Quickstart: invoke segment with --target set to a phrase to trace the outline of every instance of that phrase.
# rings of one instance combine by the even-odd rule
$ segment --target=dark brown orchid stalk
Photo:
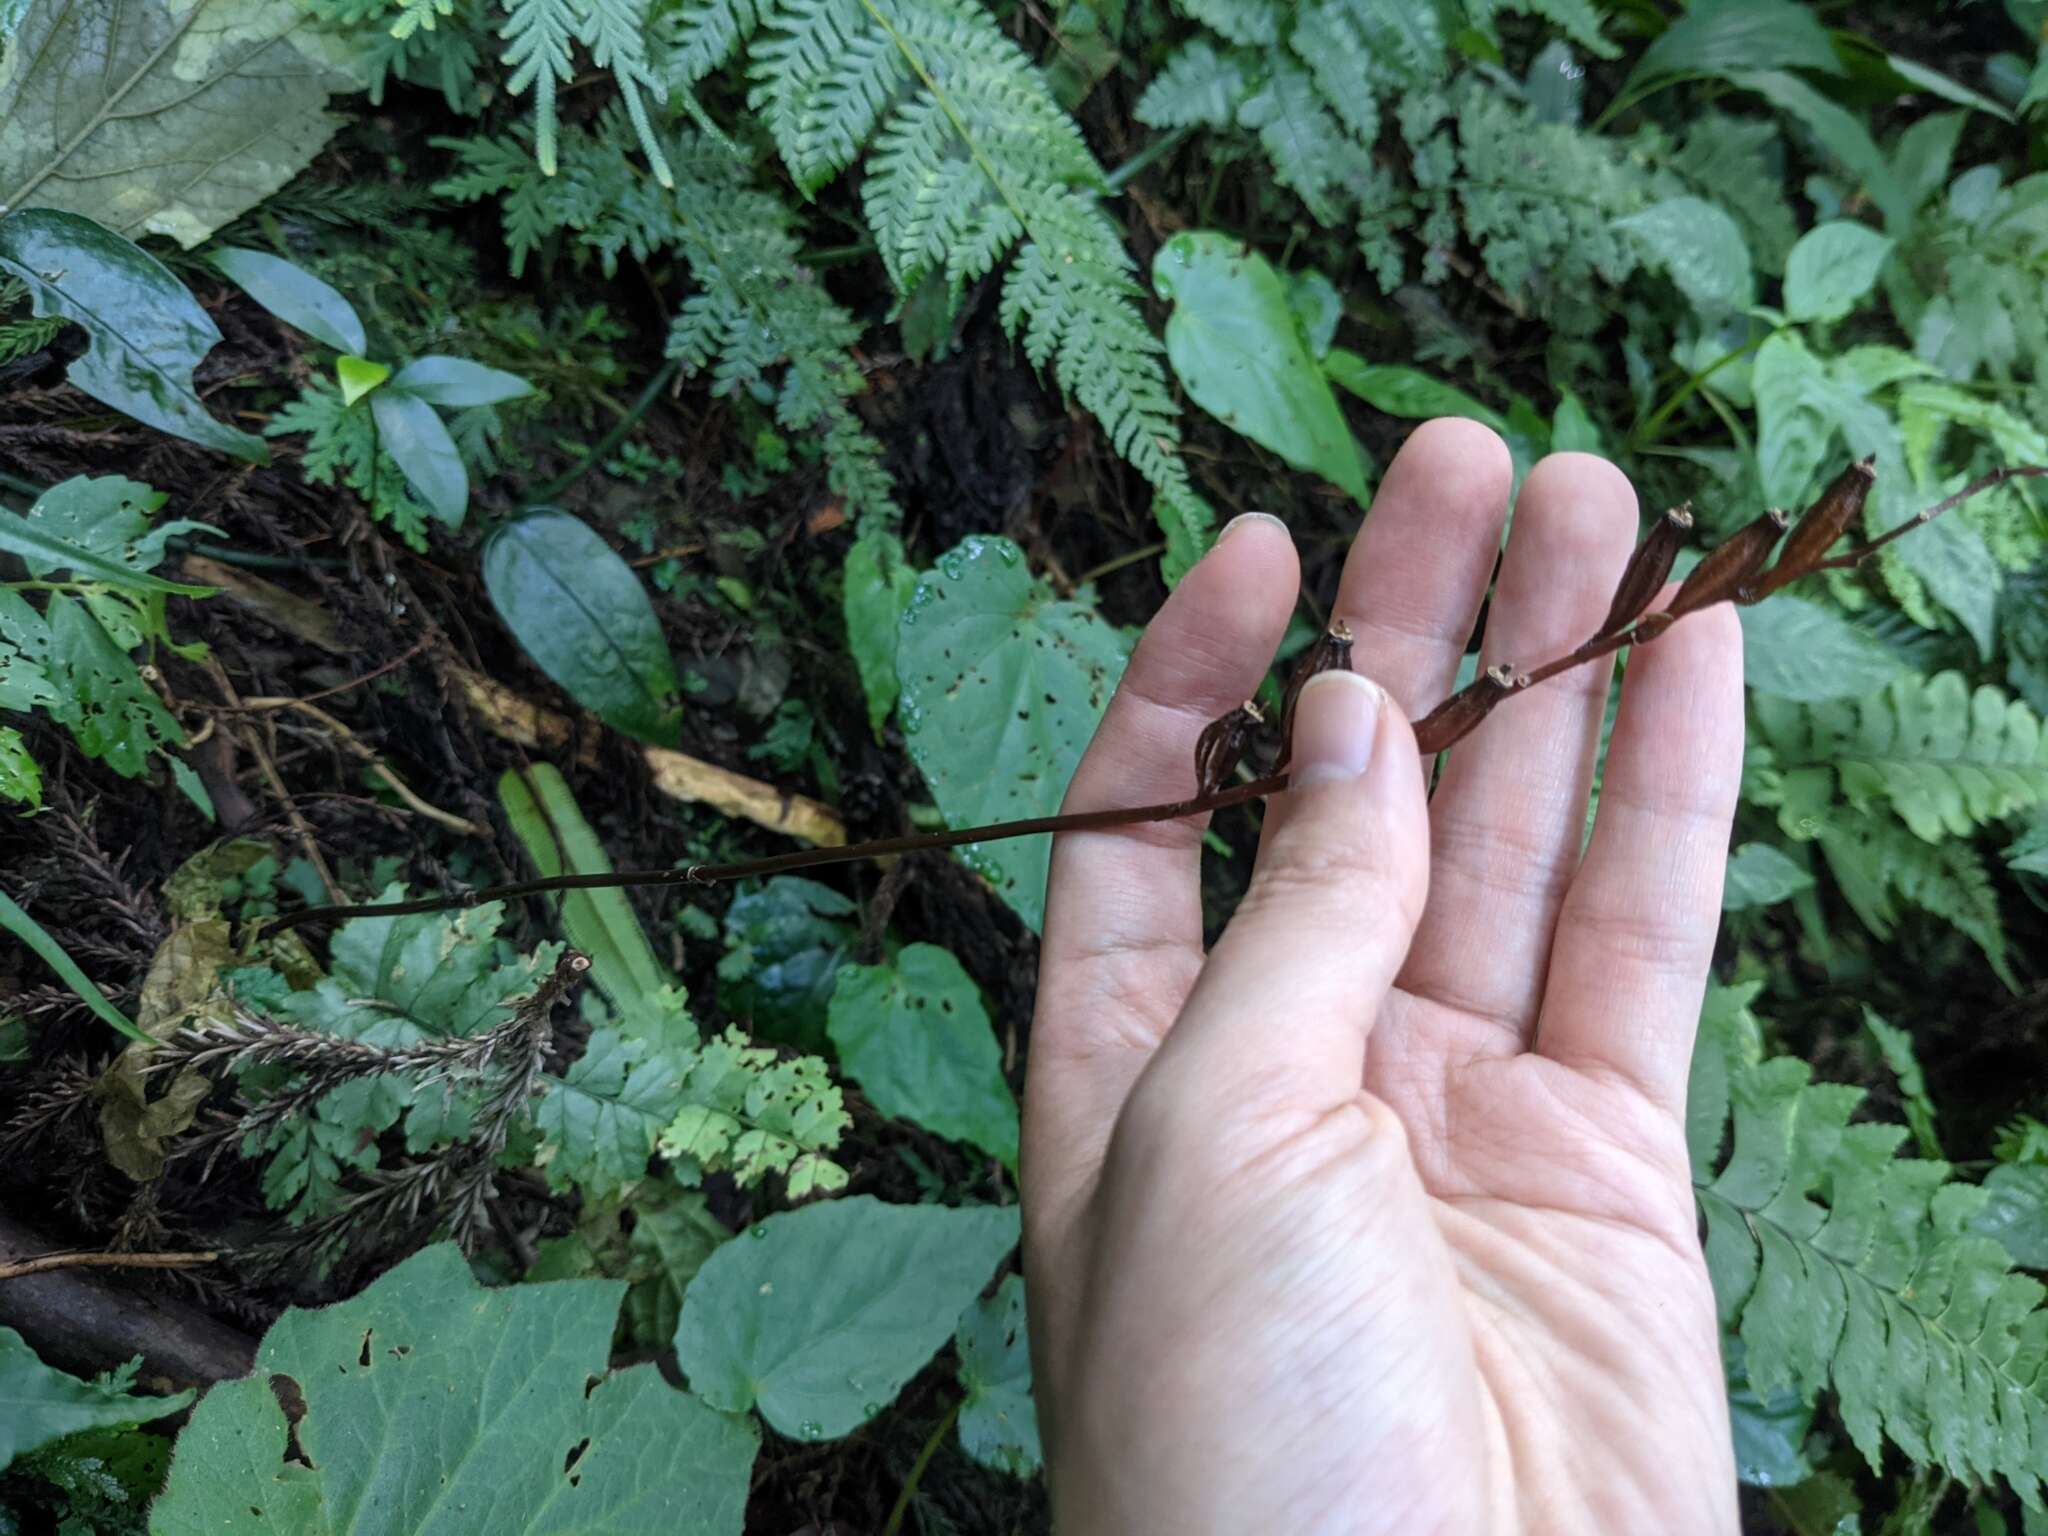
[[[2016,478],[2048,475],[2048,466],[2015,466],[1989,473],[1875,539],[1834,555],[1828,553],[1860,516],[1874,479],[1874,463],[1867,458],[1843,471],[1796,521],[1774,508],[1743,527],[1697,562],[1664,609],[1648,611],[1667,581],[1693,520],[1688,506],[1666,512],[1630,557],[1601,627],[1577,649],[1527,671],[1497,663],[1413,724],[1419,750],[1434,756],[1469,735],[1503,702],[1546,680],[1630,646],[1651,643],[1682,618],[1725,602],[1753,605],[1807,574],[1862,565],[1886,545],[1982,492]],[[313,908],[268,922],[272,933],[318,921],[459,909],[516,897],[604,887],[697,885],[1030,835],[1100,829],[1193,817],[1287,790],[1295,706],[1304,683],[1319,671],[1350,667],[1353,636],[1340,619],[1301,656],[1284,689],[1276,757],[1268,773],[1226,788],[1225,782],[1245,761],[1265,718],[1253,702],[1240,705],[1204,728],[1195,747],[1195,795],[1173,803],[1046,816],[682,869],[563,876],[473,890],[462,895],[380,904]]]

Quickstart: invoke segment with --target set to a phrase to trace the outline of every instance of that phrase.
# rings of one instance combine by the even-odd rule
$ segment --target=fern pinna
[[[1987,1198],[1980,1186],[1953,1182],[1946,1162],[1895,1156],[1909,1131],[1893,1123],[1851,1122],[1864,1093],[1849,1085],[1812,1082],[1809,1065],[1794,1057],[1763,1058],[1758,1020],[1746,1008],[1754,987],[1718,990],[1709,998],[1693,1063],[1687,1127],[1697,1198],[1706,1226],[1706,1254],[1724,1324],[1739,1333],[1751,1383],[1762,1394],[1795,1387],[1809,1403],[1831,1386],[1843,1426],[1874,1469],[1887,1438],[1916,1463],[1937,1464],[1972,1485],[2004,1477],[2030,1509],[2041,1509],[2039,1480],[2048,1461],[2048,1287],[2014,1270],[2010,1252],[1971,1225]]]
[[[1897,898],[1947,919],[1979,945],[2000,977],[2013,987],[1994,887],[1981,855],[1966,838],[1979,828],[2048,801],[2048,731],[2029,706],[1988,685],[1972,689],[1957,672],[1903,676],[1869,697],[1800,704],[1760,693],[1754,696],[1757,735],[1773,759],[1773,785],[1763,801],[1777,806],[1781,825],[1793,838],[1816,840],[1846,900],[1874,933],[1887,938],[1897,918]]]
[[[712,74],[747,44],[752,107],[759,112],[796,184],[808,196],[867,155],[862,197],[868,221],[894,286],[905,297],[935,282],[953,299],[1016,251],[1004,282],[999,316],[1030,359],[1103,424],[1116,448],[1156,490],[1156,511],[1169,539],[1169,565],[1183,565],[1198,552],[1210,519],[1179,457],[1177,411],[1160,359],[1162,349],[1138,310],[1141,290],[1117,229],[1097,203],[1107,179],[1030,60],[981,7],[966,0],[691,0],[665,20],[660,32],[674,83],[694,82]]]

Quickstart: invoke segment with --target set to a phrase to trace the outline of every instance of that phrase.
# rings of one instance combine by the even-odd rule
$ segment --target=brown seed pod
[[[1505,663],[1489,668],[1465,688],[1452,695],[1413,726],[1419,750],[1426,755],[1433,755],[1446,749],[1475,729],[1501,700],[1529,684],[1529,677]]]
[[[1310,677],[1329,670],[1350,670],[1354,639],[1348,623],[1341,619],[1333,619],[1327,629],[1301,657],[1285,685],[1281,714],[1281,747],[1273,767],[1275,773],[1282,771],[1291,759],[1295,710],[1300,692]]]
[[[1210,795],[1223,787],[1249,747],[1254,731],[1264,723],[1264,716],[1256,702],[1249,700],[1205,726],[1199,737],[1195,751],[1195,766],[1198,798]]]
[[[1737,601],[1751,604],[1810,572],[1860,517],[1875,479],[1874,455],[1853,464],[1836,477],[1793,526],[1775,563]]]
[[[1789,517],[1782,509],[1770,509],[1711,551],[1689,573],[1666,611],[1674,619],[1724,601],[1735,600],[1753,585],[1767,558],[1788,525]]]
[[[1676,558],[1691,531],[1694,522],[1689,503],[1666,511],[1660,521],[1633,551],[1615,591],[1610,610],[1592,640],[1601,640],[1618,633],[1640,617],[1664,586]]]

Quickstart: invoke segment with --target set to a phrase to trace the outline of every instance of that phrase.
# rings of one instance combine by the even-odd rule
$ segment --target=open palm
[[[1589,845],[1584,820],[1605,707],[1607,668],[1590,666],[1507,703],[1450,755],[1430,798],[1406,723],[1446,695],[1492,577],[1511,473],[1503,444],[1476,424],[1441,420],[1418,429],[1392,466],[1348,561],[1335,609],[1358,636],[1353,667],[1392,695],[1372,731],[1373,690],[1334,679],[1303,694],[1294,791],[1271,801],[1254,885],[1212,954],[1202,952],[1198,826],[1182,821],[1063,836],[1055,850],[1026,1104],[1024,1192],[1035,1364],[1061,1532],[1731,1532],[1736,1526],[1734,1479],[1711,1293],[1697,1240],[1682,1126],[1687,1062],[1712,943],[1743,742],[1739,629],[1725,607],[1687,620],[1631,660]],[[1186,794],[1196,733],[1257,687],[1293,608],[1299,571],[1285,529],[1256,518],[1238,523],[1151,623],[1067,797],[1072,811]],[[1638,525],[1634,492],[1603,460],[1559,454],[1527,477],[1489,612],[1481,660],[1530,666],[1567,651],[1599,627]]]

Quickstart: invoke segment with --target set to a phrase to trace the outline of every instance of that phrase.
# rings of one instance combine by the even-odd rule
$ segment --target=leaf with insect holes
[[[850,651],[863,686],[871,727],[877,737],[895,706],[900,691],[896,671],[897,628],[916,584],[917,574],[907,560],[900,538],[884,529],[864,532],[848,552],[842,573],[844,618]]]
[[[1363,503],[1367,496],[1367,466],[1312,351],[1290,299],[1289,286],[1260,255],[1228,236],[1209,232],[1184,232],[1167,241],[1154,261],[1153,282],[1157,293],[1175,305],[1165,330],[1169,361],[1188,394],[1208,412],[1300,468],[1320,474]]]
[[[832,997],[828,1028],[842,1067],[883,1114],[908,1119],[940,1135],[973,1144],[1015,1170],[1018,1151],[1018,1109],[1002,1071],[1001,1051],[975,984],[948,950],[929,944],[911,944],[883,965],[841,967]]]
[[[1023,1278],[1010,1274],[991,1297],[978,1301],[962,1316],[954,1341],[959,1360],[959,1380],[965,1395],[958,1421],[962,1448],[979,1463],[1023,1478],[1035,1474],[1042,1466],[1042,1451],[1032,1385]]]
[[[484,580],[498,614],[543,672],[614,728],[655,745],[674,746],[680,734],[680,690],[673,659],[647,593],[632,569],[582,520],[561,511],[541,508],[506,523],[492,535],[484,550]]]
[[[137,1372],[134,1364],[89,1382],[44,1364],[16,1330],[0,1327],[0,1401],[7,1409],[0,1417],[0,1471],[4,1471],[15,1458],[68,1435],[94,1428],[150,1422],[177,1411],[195,1397],[190,1390],[165,1397],[134,1397],[125,1390]]]
[[[970,537],[921,577],[899,629],[900,722],[913,760],[923,773],[949,826],[960,827],[1053,814],[1123,670],[1128,643],[1087,601],[1061,600],[1030,576],[1017,545],[1006,539]],[[1050,836],[967,845],[960,857],[990,882],[1034,931],[1041,925]]]
[[[1019,1236],[1016,1208],[891,1205],[858,1195],[772,1215],[710,1256],[686,1292],[675,1340],[678,1360],[695,1394],[731,1414],[753,1409],[783,1435],[806,1440],[839,1438],[876,1416],[935,1354]]]
[[[26,284],[37,316],[57,315],[80,326],[90,339],[87,351],[68,365],[67,380],[87,395],[146,424],[211,449],[260,464],[270,462],[262,439],[227,425],[209,413],[192,389],[192,372],[223,337],[183,284],[162,263],[139,247],[79,214],[32,207],[0,216],[0,271]]]
[[[625,1282],[577,1279],[485,1289],[453,1243],[431,1246],[387,1272],[351,1300],[320,1309],[289,1308],[264,1336],[252,1375],[213,1387],[180,1436],[168,1483],[151,1512],[152,1536],[194,1536],[226,1530],[296,1536],[372,1529],[434,1535],[605,1532],[609,1536],[738,1536],[759,1437],[756,1427],[669,1386],[652,1363],[615,1371],[607,1367]],[[273,1382],[290,1382],[303,1409],[289,1426]]]
[[[369,349],[364,327],[354,307],[333,287],[292,262],[266,252],[232,246],[214,249],[212,264],[278,319],[343,354],[363,354]]]

